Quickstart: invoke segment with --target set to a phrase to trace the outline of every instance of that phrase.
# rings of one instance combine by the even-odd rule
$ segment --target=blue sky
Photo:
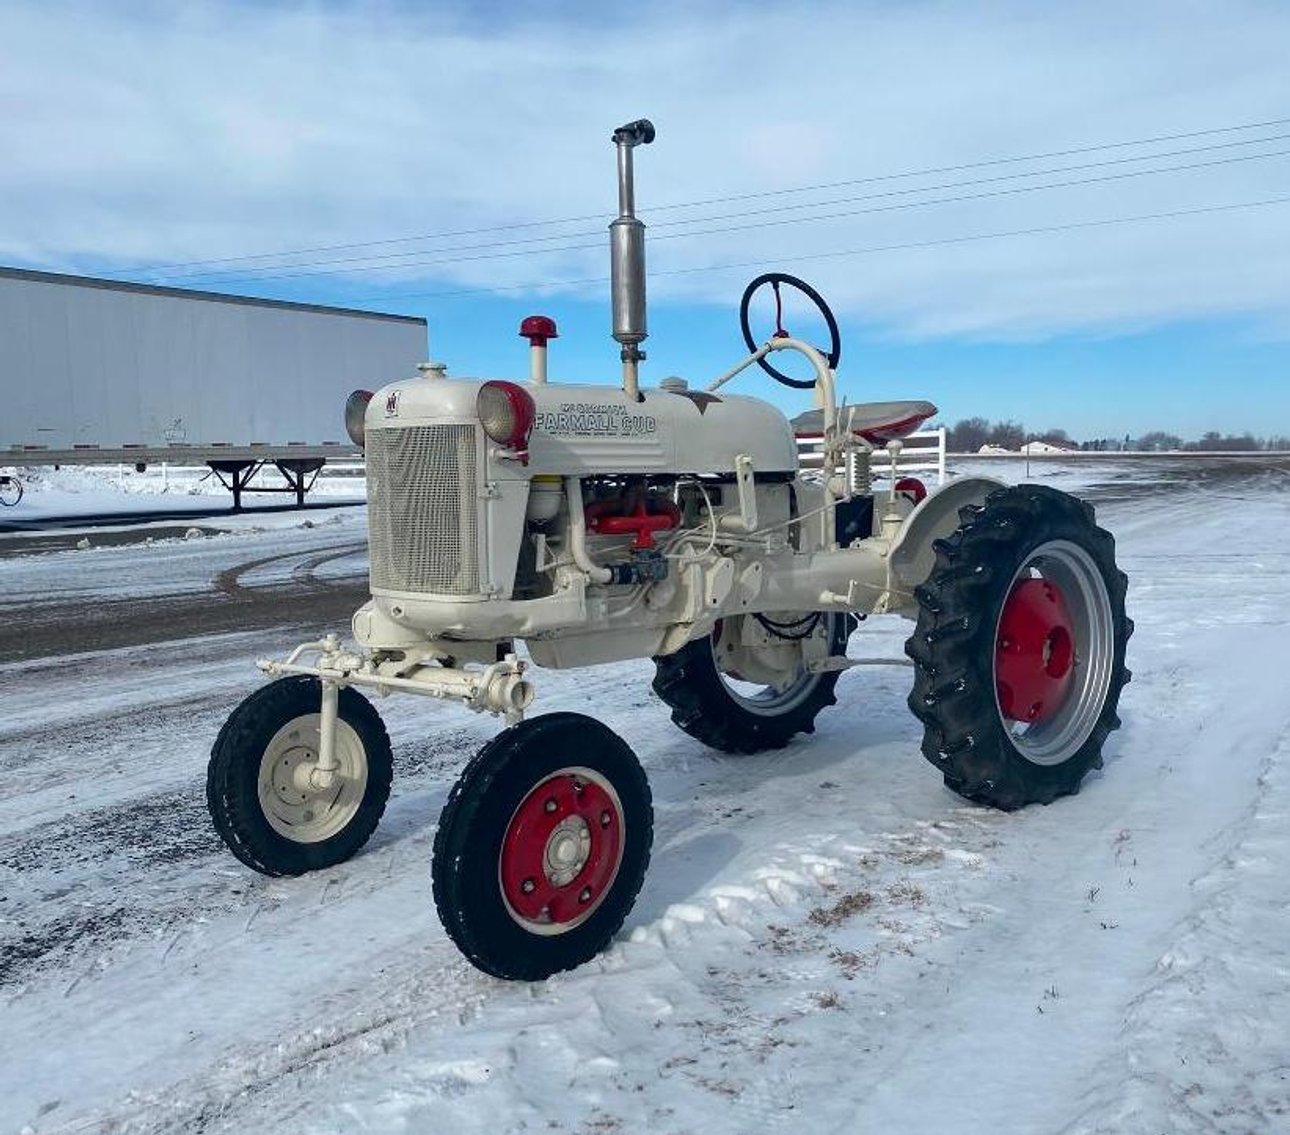
[[[539,310],[561,322],[552,373],[576,381],[613,381],[617,368],[604,283],[548,285],[605,275],[604,228],[614,209],[612,127],[643,114],[656,120],[659,141],[638,153],[638,200],[650,229],[651,301],[646,382],[677,372],[696,382],[721,371],[740,353],[736,309],[744,281],[766,268],[794,272],[813,282],[837,309],[845,343],[839,385],[849,398],[928,397],[949,421],[976,414],[1089,436],[1216,430],[1290,434],[1290,200],[1290,120],[1285,64],[1290,8],[1259,2],[1024,4],[575,5],[225,4],[0,3],[0,262],[422,314],[430,320],[431,354],[459,374],[523,374],[527,364],[518,319]],[[215,264],[187,263],[475,229],[464,236]],[[975,163],[1182,134],[1194,137],[986,167]],[[751,380],[746,386],[796,411],[799,397]],[[677,210],[665,205],[733,197],[748,199]],[[892,177],[958,164],[975,169]]]

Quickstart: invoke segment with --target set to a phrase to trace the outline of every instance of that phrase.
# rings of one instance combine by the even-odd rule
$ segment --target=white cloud
[[[597,245],[615,202],[610,128],[642,113],[657,121],[659,142],[637,155],[641,207],[1283,117],[1290,10],[1256,3],[904,5],[646,7],[633,22],[502,21],[470,23],[384,6],[197,4],[138,8],[50,3],[0,6],[0,258],[70,268],[193,260],[587,214],[605,218],[567,227]],[[1256,314],[1278,335],[1290,322],[1290,204],[1257,210],[835,259],[802,260],[798,266],[841,310],[893,335],[1026,338],[1074,329],[1112,331],[1197,316]],[[793,269],[796,256],[1290,195],[1290,156],[1157,177],[650,244],[656,270],[753,259]],[[356,277],[423,291],[603,275],[607,258],[596,250],[467,262]],[[656,275],[652,295],[730,302],[732,274]]]

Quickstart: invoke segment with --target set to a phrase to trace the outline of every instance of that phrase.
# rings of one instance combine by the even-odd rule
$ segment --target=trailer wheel
[[[340,689],[335,746],[341,768],[329,786],[317,788],[308,777],[318,760],[321,686],[317,679],[295,675],[275,681],[250,694],[232,713],[216,738],[208,768],[207,803],[216,830],[239,860],[265,875],[296,875],[342,863],[354,855],[374,833],[388,800],[393,776],[390,741],[378,713],[366,699],[351,688]]]
[[[809,672],[804,665],[808,659],[843,655],[854,620],[846,614],[808,613],[770,616],[743,615],[719,621],[711,635],[690,642],[673,654],[655,658],[656,672],[652,688],[672,710],[672,721],[688,734],[715,749],[732,754],[750,754],[784,747],[795,734],[813,732],[815,719],[823,708],[834,704],[838,672]],[[799,657],[796,671],[786,684],[766,684],[764,675],[742,674],[738,645],[744,619],[754,619],[772,641],[777,639],[784,650],[794,643]]]
[[[1121,724],[1116,712],[1121,691],[1131,675],[1124,665],[1126,645],[1134,625],[1124,612],[1127,578],[1116,566],[1113,536],[1096,525],[1092,507],[1073,497],[1043,486],[1026,485],[995,491],[983,504],[960,509],[961,526],[946,540],[937,540],[935,565],[926,583],[915,590],[920,614],[905,651],[915,663],[915,682],[908,705],[924,726],[923,755],[943,773],[946,785],[964,797],[1007,810],[1077,792],[1085,773],[1102,765],[1101,751],[1108,734]]]
[[[433,898],[444,928],[465,956],[482,971],[504,979],[539,980],[587,961],[601,951],[620,928],[636,899],[649,861],[653,821],[650,790],[638,760],[625,742],[600,722],[576,713],[556,713],[533,718],[505,730],[481,749],[458,780],[443,811],[433,847]]]

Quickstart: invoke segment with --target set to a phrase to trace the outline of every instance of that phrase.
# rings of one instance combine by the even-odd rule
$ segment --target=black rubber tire
[[[338,717],[355,730],[363,745],[367,768],[366,790],[354,816],[344,828],[324,840],[308,843],[294,841],[277,832],[266,819],[259,797],[259,771],[264,750],[278,730],[291,719],[321,711],[321,683],[309,676],[290,676],[272,682],[249,695],[228,717],[213,746],[207,777],[207,803],[216,831],[240,862],[268,876],[295,876],[341,863],[352,857],[369,839],[379,823],[390,794],[393,772],[391,747],[383,721],[368,700],[349,687],[339,690]]]
[[[948,538],[935,541],[935,565],[927,581],[915,590],[919,611],[915,631],[906,644],[906,654],[915,662],[915,682],[907,704],[924,726],[923,756],[943,773],[945,784],[964,798],[1007,810],[1076,793],[1088,770],[1102,767],[1101,749],[1109,733],[1121,725],[1116,711],[1121,691],[1132,675],[1124,666],[1126,645],[1134,626],[1124,612],[1128,577],[1116,567],[1114,538],[1096,524],[1092,505],[1045,486],[1024,485],[995,491],[982,504],[959,509],[960,527]],[[1027,759],[1012,742],[996,700],[995,639],[999,616],[1016,574],[1040,545],[1057,540],[1073,542],[1092,558],[1110,602],[1113,655],[1108,689],[1087,739],[1063,761],[1046,766]]]
[[[434,842],[432,873],[434,902],[443,926],[465,957],[481,971],[503,979],[537,981],[587,962],[603,950],[623,924],[637,897],[649,863],[653,831],[652,799],[645,775],[629,745],[599,721],[581,714],[560,712],[531,718],[502,732],[482,748],[459,777],[443,810]],[[602,775],[616,791],[622,809],[623,849],[618,871],[599,905],[586,920],[559,934],[538,934],[526,928],[507,909],[498,875],[502,842],[513,816],[531,790],[550,775],[570,766],[582,766]]]
[[[774,716],[751,712],[732,696],[717,667],[710,635],[687,644],[671,655],[655,657],[656,672],[652,685],[654,692],[672,709],[671,720],[686,733],[710,747],[731,754],[750,754],[782,748],[798,733],[814,733],[814,721],[822,709],[837,703],[834,691],[839,675],[837,671],[818,674],[807,698]],[[830,640],[830,655],[843,655],[854,620],[843,613],[822,616],[834,620]]]

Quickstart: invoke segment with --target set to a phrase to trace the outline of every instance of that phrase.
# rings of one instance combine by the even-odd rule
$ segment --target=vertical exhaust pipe
[[[610,224],[613,325],[613,337],[621,346],[624,389],[633,400],[639,401],[638,363],[646,357],[639,347],[647,336],[644,225],[635,215],[633,160],[632,150],[638,145],[652,143],[656,130],[649,120],[641,119],[620,127],[611,135],[617,149],[619,216]]]

